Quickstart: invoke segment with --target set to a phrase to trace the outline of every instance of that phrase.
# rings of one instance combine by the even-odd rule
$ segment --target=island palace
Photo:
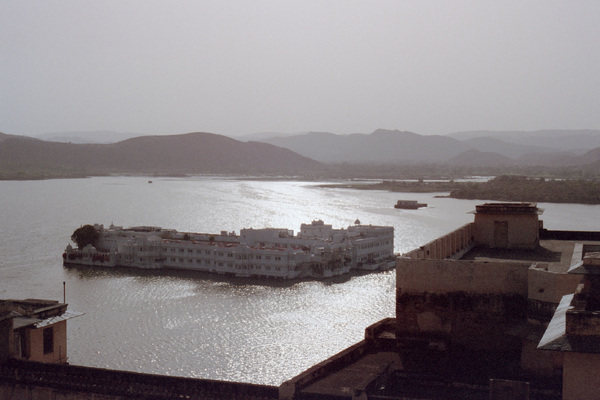
[[[239,234],[223,231],[219,234],[187,233],[150,226],[124,228],[112,225],[106,230],[103,225],[93,225],[100,237],[94,246],[88,245],[82,249],[75,249],[69,243],[63,255],[64,264],[96,267],[130,267],[148,269],[177,269],[194,270],[241,277],[279,278],[283,279],[326,278],[346,274],[354,270],[372,271],[389,269],[395,267],[394,248],[394,228],[390,226],[361,225],[359,221],[345,229],[336,229],[320,220],[302,225],[299,233],[295,236],[293,230],[276,228],[242,229]]]

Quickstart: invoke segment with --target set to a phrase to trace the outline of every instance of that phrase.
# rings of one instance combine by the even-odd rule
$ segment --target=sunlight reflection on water
[[[388,272],[358,276],[334,282],[262,283],[246,280],[230,280],[189,273],[157,273],[148,271],[64,269],[61,255],[74,229],[85,223],[115,224],[124,226],[151,225],[196,232],[238,231],[245,227],[276,227],[299,230],[301,224],[320,219],[337,228],[346,227],[357,219],[366,224],[395,226],[395,252],[409,251],[472,220],[471,210],[481,202],[436,198],[431,194],[397,193],[320,188],[313,182],[238,181],[215,178],[154,178],[151,186],[144,177],[107,177],[103,178],[25,182],[0,182],[0,214],[5,234],[0,244],[0,298],[48,298],[62,300],[62,281],[67,284],[67,301],[71,309],[87,313],[69,322],[69,354],[71,363],[144,372],[271,384],[278,384],[362,339],[365,327],[381,319],[395,315],[395,272]],[[539,205],[545,209],[545,226],[552,229],[596,229],[600,206]],[[429,207],[418,210],[395,210],[392,205],[400,198],[427,202]]]

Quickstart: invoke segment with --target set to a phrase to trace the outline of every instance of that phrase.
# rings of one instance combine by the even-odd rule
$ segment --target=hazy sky
[[[165,134],[201,131],[232,135],[265,132],[327,131],[337,133],[368,133],[378,128],[408,130],[422,134],[438,134],[464,130],[533,130],[549,128],[600,129],[600,0],[410,1],[281,1],[157,1],[5,0],[0,3],[0,132],[29,135],[61,131],[108,130],[149,134]]]

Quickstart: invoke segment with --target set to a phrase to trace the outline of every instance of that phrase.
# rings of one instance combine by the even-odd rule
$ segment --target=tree
[[[93,226],[88,224],[81,227],[75,230],[70,239],[75,243],[76,243],[78,248],[82,249],[89,244],[95,245],[99,238],[99,234],[97,230]]]

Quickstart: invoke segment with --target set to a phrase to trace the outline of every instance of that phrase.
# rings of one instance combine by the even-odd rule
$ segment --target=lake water
[[[341,281],[284,283],[264,285],[256,281],[215,278],[191,273],[159,274],[142,271],[66,269],[62,265],[62,253],[75,229],[88,222],[128,226],[153,225],[185,231],[215,233],[250,228],[275,227],[299,230],[301,224],[320,219],[336,228],[347,227],[358,219],[364,224],[395,226],[395,251],[402,254],[473,220],[472,210],[482,202],[433,197],[437,194],[421,194],[318,188],[316,182],[261,181],[214,178],[152,178],[152,185],[144,177],[103,177],[86,179],[34,181],[0,181],[0,225],[3,231],[0,246],[0,298],[30,298],[63,299],[63,282],[66,282],[66,299],[70,309],[86,313],[68,322],[68,353],[71,364],[151,373],[277,385],[362,339],[365,327],[381,319],[395,315],[395,275],[393,271],[352,277]],[[539,204],[546,210],[542,218],[548,229],[599,230],[600,206]],[[415,199],[430,205],[419,210],[396,210],[392,205],[399,199]]]

